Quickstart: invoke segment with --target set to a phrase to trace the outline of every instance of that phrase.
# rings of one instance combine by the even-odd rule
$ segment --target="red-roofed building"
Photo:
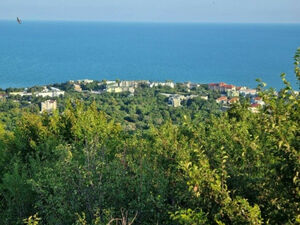
[[[248,88],[244,86],[238,86],[240,87],[236,87],[237,92],[238,91],[245,90]]]
[[[216,101],[217,103],[226,104],[228,100],[229,99],[225,96],[221,96],[220,98],[216,99]]]
[[[239,98],[237,97],[233,97],[235,98],[232,98],[229,100],[228,101],[229,104],[233,104],[239,102]]]
[[[219,83],[212,83],[208,84],[209,89],[216,90],[221,92],[225,92],[227,90],[235,90],[235,86],[234,85],[230,85],[223,82]]]
[[[262,99],[261,97],[255,97],[251,99],[251,103],[260,105],[261,106],[265,105],[265,103]]]
[[[251,104],[252,105],[248,108],[251,112],[255,113],[258,113],[259,111],[259,107],[260,109],[261,105],[256,103],[255,103]]]

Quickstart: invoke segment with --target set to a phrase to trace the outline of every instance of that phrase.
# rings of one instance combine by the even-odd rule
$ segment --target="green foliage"
[[[172,214],[171,217],[172,219],[177,221],[181,224],[192,225],[196,225],[207,224],[207,222],[208,222],[205,214],[201,209],[196,211],[189,209],[185,209],[187,210],[181,210],[174,213],[176,214]]]
[[[232,106],[229,111],[221,113],[216,103],[210,97],[207,102],[198,97],[182,103],[182,107],[174,108],[167,105],[167,98],[159,93],[163,91],[170,93],[175,90],[159,87],[151,89],[146,87],[136,89],[135,96],[125,94],[95,94],[67,92],[67,100],[58,98],[60,109],[52,114],[38,114],[34,104],[31,109],[25,104],[29,99],[8,99],[0,104],[0,224],[91,224],[95,225],[110,224],[293,224],[299,223],[300,205],[299,173],[300,169],[300,131],[300,104],[299,97],[283,74],[282,79],[285,86],[277,95],[273,89],[266,89],[263,83],[259,83],[260,95],[267,105],[256,113],[251,113],[248,109],[248,100],[244,98],[241,104]],[[215,98],[219,93],[209,92],[206,87],[198,87],[190,91],[194,94],[206,93]],[[295,57],[295,73],[299,80],[299,49]],[[176,92],[186,91],[184,85],[179,85],[175,88]],[[29,100],[37,103],[41,100],[33,98]],[[66,89],[71,88],[70,84],[65,84]]]

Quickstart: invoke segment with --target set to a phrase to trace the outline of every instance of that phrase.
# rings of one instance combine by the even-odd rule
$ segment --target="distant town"
[[[55,98],[64,96],[66,92],[71,91],[81,93],[87,93],[100,95],[106,93],[128,93],[128,96],[134,96],[135,92],[137,88],[152,88],[165,87],[172,89],[179,85],[185,88],[184,93],[159,93],[168,98],[168,104],[173,107],[180,107],[182,101],[194,98],[199,97],[203,100],[208,100],[208,95],[202,95],[188,94],[194,89],[204,86],[209,90],[215,91],[221,95],[214,100],[219,104],[222,105],[222,109],[225,110],[229,109],[233,104],[237,104],[240,100],[241,97],[246,97],[250,99],[250,103],[249,110],[255,113],[259,108],[264,106],[265,104],[261,97],[258,94],[257,90],[249,88],[245,86],[236,86],[232,84],[227,84],[223,82],[217,83],[202,84],[189,82],[177,83],[171,81],[159,82],[153,82],[146,80],[135,80],[131,81],[127,80],[107,80],[99,81],[84,79],[85,80],[69,81],[63,84],[69,88],[62,90],[55,85],[49,85],[40,87],[15,89],[11,88],[7,89],[0,94],[1,99],[7,98],[10,96],[18,96],[22,97],[27,96],[31,96],[47,98],[47,100],[40,102],[41,112],[47,112],[49,113],[57,109],[57,102]]]

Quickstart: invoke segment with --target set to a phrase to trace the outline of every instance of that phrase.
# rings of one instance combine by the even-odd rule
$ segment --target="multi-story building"
[[[236,88],[234,85],[230,85],[223,82],[219,83],[212,83],[208,84],[209,89],[219,91],[222,93],[226,93],[225,92],[230,90],[235,92]]]
[[[43,91],[34,93],[36,96],[47,97],[55,97],[64,96],[65,92],[60,90],[57,88],[51,87],[50,90],[47,88],[46,87]]]
[[[57,108],[57,101],[55,100],[48,100],[41,103],[41,113],[46,112],[50,113],[56,110]]]
[[[150,85],[151,88],[161,86],[167,86],[173,88],[175,88],[175,83],[173,82],[151,82]]]

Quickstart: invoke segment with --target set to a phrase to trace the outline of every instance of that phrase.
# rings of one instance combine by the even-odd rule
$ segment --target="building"
[[[219,83],[212,83],[208,84],[208,88],[212,90],[220,91],[221,93],[225,93],[227,91],[232,90],[230,91],[235,91],[236,89],[237,88],[233,85],[230,85],[223,82]]]
[[[110,93],[114,93],[129,92],[132,94],[135,92],[135,88],[142,84],[149,85],[150,83],[150,82],[146,80],[143,80],[139,81],[122,81],[118,82],[114,81],[108,81],[100,83],[106,85],[106,87],[105,91]]]
[[[151,82],[150,84],[150,88],[161,86],[163,86],[161,87],[167,86],[171,88],[175,88],[175,83],[173,82]]]
[[[235,90],[240,91],[248,89],[248,88],[244,86],[240,86],[235,88],[237,89]]]
[[[208,100],[208,96],[200,96],[200,98],[204,100]]]
[[[241,90],[239,91],[241,96],[251,96],[249,97],[253,96],[257,96],[257,91],[254,89],[243,89],[245,90]]]
[[[109,86],[106,88],[106,92],[111,93],[118,93],[125,92],[129,92],[133,94],[135,92],[135,88],[133,87],[125,87],[113,86]]]
[[[14,92],[9,92],[9,95],[12,96],[18,96],[18,95],[22,97],[25,96],[32,96],[32,93],[27,92],[27,88],[25,88],[24,91]]]
[[[261,105],[255,103],[251,104],[251,105],[248,109],[252,112],[254,113],[258,113],[259,111],[259,107],[260,109]]]
[[[115,86],[109,86],[106,88],[106,92],[111,93],[121,93],[123,89],[121,87]]]
[[[47,97],[55,97],[64,96],[65,92],[60,90],[57,88],[51,87],[50,90],[47,88],[43,88],[45,89],[41,92],[36,92],[35,94],[36,96]]]
[[[221,82],[223,83],[210,83],[208,84],[208,88],[212,90],[220,91],[220,86],[224,85],[226,83]]]
[[[200,87],[200,85],[196,83],[186,82],[184,82],[183,85],[184,86],[188,88],[189,89]]]
[[[136,88],[140,85],[144,84],[149,86],[150,84],[150,82],[146,80],[134,81],[129,81],[123,80],[125,81],[118,81],[120,82],[114,81],[103,81],[97,85],[105,85],[106,88],[105,91],[110,93],[114,93],[129,92],[132,94],[135,92],[135,88]]]
[[[227,101],[228,103],[229,104],[233,104],[239,102],[239,98],[238,97],[234,97]]]
[[[56,110],[57,108],[57,104],[56,100],[48,100],[41,103],[41,113],[45,112],[50,113]]]
[[[101,84],[111,85],[115,85],[118,86],[117,82],[115,81],[108,81],[110,80],[101,82]]]
[[[171,95],[168,100],[169,104],[173,106],[174,107],[180,107],[181,105],[181,101],[186,99],[186,97],[182,95],[174,94],[175,95]]]
[[[226,96],[222,96],[217,99],[216,100],[217,103],[223,104],[227,104],[228,98]]]
[[[120,81],[118,84],[119,87],[137,87],[137,83],[134,81]]]
[[[136,88],[140,85],[144,84],[149,86],[150,84],[150,82],[146,80],[139,80],[137,81],[123,81],[119,82],[119,86],[122,87],[132,87]]]
[[[252,98],[251,99],[251,103],[253,104],[257,104],[261,106],[264,106],[265,104],[265,103],[262,99],[261,97],[254,97]]]
[[[94,81],[93,80],[85,79],[83,80],[77,80],[78,83],[89,84],[89,83],[93,83]]]
[[[9,94],[13,96],[17,96],[18,95],[22,97],[25,96],[32,96],[32,93],[29,93],[25,91],[23,92],[10,92]]]
[[[239,95],[239,91],[233,90],[226,90],[226,93],[227,97],[230,97],[228,98],[233,97],[238,97]]]
[[[169,104],[173,106],[173,107],[177,107],[181,106],[181,102],[184,100],[192,99],[193,98],[198,97],[198,95],[191,95],[187,96],[176,94],[172,94],[168,96],[170,97],[169,98],[168,100]]]
[[[170,104],[174,107],[180,107],[181,105],[181,101],[183,100],[179,97],[177,96],[173,96],[169,98],[169,104]]]
[[[78,92],[82,92],[82,90],[81,86],[77,84],[73,84],[74,86],[74,90]]]

